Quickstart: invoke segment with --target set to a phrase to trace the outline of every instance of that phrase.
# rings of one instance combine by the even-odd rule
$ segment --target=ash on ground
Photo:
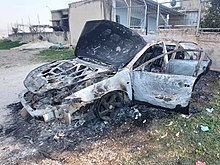
[[[8,155],[4,157],[5,161],[10,158],[12,162],[19,162],[22,158],[22,161],[26,160],[30,160],[33,162],[38,162],[43,159],[47,158],[52,160],[63,161],[59,156],[53,156],[55,152],[61,153],[68,151],[76,153],[80,153],[88,151],[92,149],[92,144],[98,141],[113,138],[126,136],[130,133],[139,130],[148,130],[151,126],[151,122],[153,119],[170,118],[177,113],[161,109],[152,108],[145,105],[134,105],[130,107],[124,107],[120,109],[115,119],[110,122],[102,121],[96,118],[91,114],[90,118],[73,122],[70,126],[66,125],[63,121],[55,120],[48,123],[34,119],[28,121],[24,121],[19,114],[19,112],[22,107],[20,103],[15,103],[8,106],[11,110],[11,114],[13,117],[13,121],[6,123],[0,137],[1,140],[12,137],[14,140],[11,145],[19,143],[25,147],[22,149],[11,151]],[[191,107],[192,112],[197,112],[201,111],[200,102],[209,102],[212,98],[211,92],[208,84],[213,84],[220,80],[220,72],[209,71],[205,76],[200,79],[196,85],[192,96]]]

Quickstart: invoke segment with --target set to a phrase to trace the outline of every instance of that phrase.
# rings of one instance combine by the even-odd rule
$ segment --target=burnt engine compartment
[[[71,60],[66,60],[56,61],[42,66],[38,68],[29,73],[24,82],[25,87],[30,91],[33,93],[41,93],[46,92],[53,89],[61,89],[66,86],[71,86],[71,90],[72,90],[72,86],[80,85],[84,83],[86,81],[90,81],[95,78],[100,76],[104,76],[109,74],[113,76],[114,72],[111,68],[97,66],[96,64],[91,64],[93,63],[87,64],[81,63],[81,60],[77,59],[69,59]],[[103,73],[104,75],[101,74]]]
[[[94,84],[108,78],[112,76],[117,72],[108,68],[102,67],[101,66],[97,67],[97,65],[91,63],[90,65],[88,64],[80,63],[78,59],[72,59],[70,60],[66,60],[56,61],[46,65],[44,65],[34,70],[29,74],[25,80],[25,85],[28,90],[24,95],[24,99],[30,106],[34,110],[43,110],[54,107],[56,110],[56,106],[60,106],[65,103],[65,98],[70,95],[78,91]]]
[[[106,73],[99,73],[94,77],[88,80],[84,81],[80,81],[68,86],[58,89],[52,89],[43,93],[33,93],[30,91],[29,91],[24,95],[27,102],[30,103],[31,107],[36,110],[37,109],[44,109],[48,106],[54,106],[61,105],[63,102],[65,97],[66,97],[78,91],[94,84],[108,78],[112,76],[114,74]]]

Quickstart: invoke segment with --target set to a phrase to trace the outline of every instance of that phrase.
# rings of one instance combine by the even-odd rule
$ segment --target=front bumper
[[[44,107],[42,108],[34,108],[34,99],[29,96],[27,96],[31,93],[27,90],[23,90],[19,95],[19,98],[23,107],[24,107],[22,111],[26,111],[31,117],[43,120],[46,122],[56,119],[64,119],[66,123],[71,123],[71,115],[75,112],[79,110],[85,103],[79,102],[72,102],[68,104],[56,105],[53,106],[48,103],[49,104],[44,105]],[[33,93],[32,95],[34,95]]]

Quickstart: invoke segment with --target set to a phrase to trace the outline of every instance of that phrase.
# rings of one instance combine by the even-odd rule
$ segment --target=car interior
[[[196,68],[201,52],[192,51],[188,50],[180,50],[176,52],[172,53],[176,50],[176,45],[166,45],[166,48],[167,52],[171,52],[168,56],[168,62],[166,65],[164,61],[164,56],[158,59],[156,57],[160,56],[160,55],[164,54],[163,45],[161,44],[157,44],[148,48],[145,52],[135,63],[133,67],[134,70],[139,70],[142,65],[148,61],[154,59],[154,58],[156,59],[146,65],[142,67],[144,71],[158,73],[174,74],[179,75],[186,75],[193,76],[193,74]],[[180,45],[178,48],[183,49]],[[171,57],[175,53],[174,58]]]

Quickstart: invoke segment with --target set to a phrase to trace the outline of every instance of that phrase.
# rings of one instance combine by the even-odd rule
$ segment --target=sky
[[[51,25],[51,15],[50,10],[62,9],[63,8],[68,8],[68,4],[72,2],[78,1],[80,0],[2,0],[0,6],[0,37],[5,36],[7,36],[9,28],[10,29],[15,24],[24,24],[29,25],[29,19],[30,17],[30,22],[33,26],[33,24],[38,24],[38,14],[39,16],[40,24],[47,24]],[[158,0],[161,1],[165,1],[163,0]]]
[[[12,26],[17,23],[20,24],[24,24],[29,25],[29,17],[30,19],[30,23],[33,24],[38,24],[38,14],[39,16],[40,24],[51,24],[50,19],[51,21],[51,15],[50,10],[62,9],[63,8],[68,8],[68,4],[78,0],[3,0],[1,1],[0,10],[0,37],[8,34],[8,29]]]

